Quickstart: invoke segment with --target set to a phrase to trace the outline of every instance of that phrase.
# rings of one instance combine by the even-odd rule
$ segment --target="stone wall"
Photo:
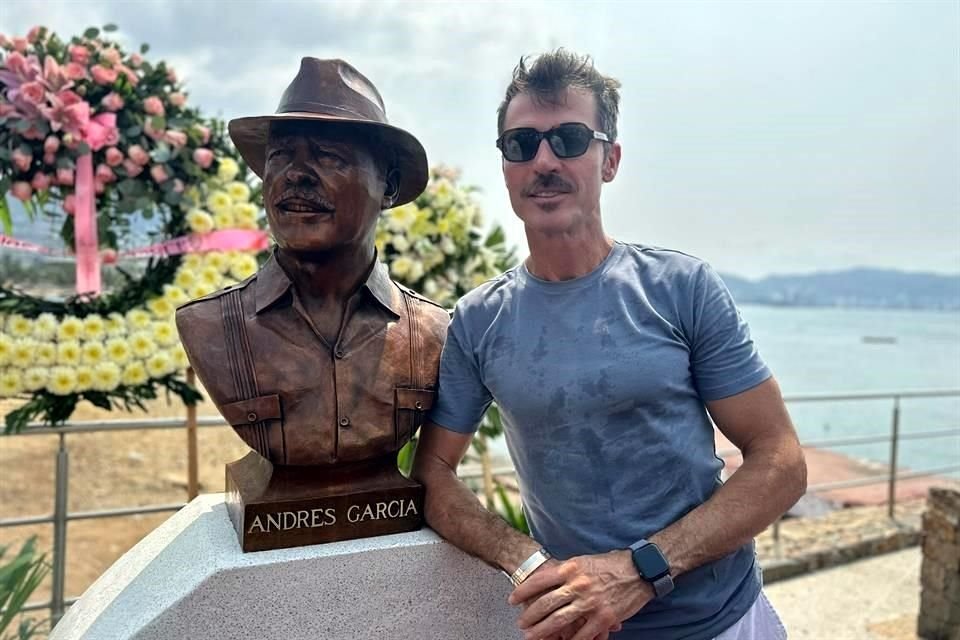
[[[923,558],[921,570],[921,599],[918,623],[918,635],[928,640],[960,640],[960,492],[950,489],[931,488],[927,502],[927,509],[923,516]]]

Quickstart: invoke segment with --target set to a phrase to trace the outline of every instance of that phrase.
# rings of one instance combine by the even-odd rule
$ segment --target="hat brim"
[[[351,128],[377,135],[378,144],[392,149],[396,155],[396,163],[400,173],[400,182],[398,196],[393,206],[398,206],[412,201],[421,194],[427,185],[429,170],[425,150],[418,140],[410,133],[392,125],[369,121],[307,112],[289,112],[265,116],[244,117],[231,120],[228,125],[229,135],[245,162],[259,177],[263,177],[266,147],[270,124],[279,121],[298,121],[327,122],[338,127]]]

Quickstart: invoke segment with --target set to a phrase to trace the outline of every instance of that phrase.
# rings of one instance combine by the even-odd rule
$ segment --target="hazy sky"
[[[34,24],[45,24],[65,37],[113,21],[127,46],[151,43],[150,57],[168,59],[186,81],[192,103],[224,118],[272,113],[304,55],[345,58],[375,82],[385,99],[390,122],[409,129],[422,140],[431,162],[461,167],[465,181],[481,187],[486,215],[506,226],[509,238],[525,252],[523,230],[510,209],[495,147],[495,110],[520,56],[562,46],[594,56],[598,69],[623,81],[620,127],[624,158],[618,178],[603,191],[603,214],[608,232],[619,239],[675,248],[706,258],[722,271],[750,276],[865,266],[960,273],[960,1],[898,2],[831,1],[751,2],[414,2],[82,1],[3,0],[0,4],[0,33],[22,36]]]

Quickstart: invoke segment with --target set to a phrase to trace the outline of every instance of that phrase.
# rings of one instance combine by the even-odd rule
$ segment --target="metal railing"
[[[62,617],[66,607],[78,599],[65,597],[66,535],[68,521],[171,512],[179,510],[185,503],[74,512],[68,511],[69,469],[69,453],[66,436],[95,432],[127,430],[188,429],[188,495],[192,498],[197,492],[196,428],[223,427],[227,424],[219,417],[197,417],[193,414],[184,419],[177,418],[69,422],[59,427],[49,427],[42,424],[31,424],[21,433],[11,437],[45,436],[56,435],[60,438],[56,455],[54,511],[49,515],[0,519],[0,528],[42,524],[53,524],[53,544],[51,597],[49,601],[29,603],[21,610],[26,611],[50,609],[53,625]],[[900,403],[902,399],[949,397],[960,397],[960,389],[871,392],[862,393],[785,395],[786,403],[827,402],[893,399],[890,434],[883,435],[817,440],[801,442],[805,448],[816,447],[820,448],[890,442],[889,467],[887,473],[856,479],[809,485],[806,492],[813,493],[888,482],[888,515],[893,518],[897,480],[936,475],[960,471],[960,464],[897,473],[898,448],[901,440],[960,436],[960,427],[900,434]],[[481,469],[462,468],[459,474],[461,478],[486,478],[514,474],[513,466],[490,467],[489,462]],[[716,452],[720,457],[740,453],[736,448]],[[774,538],[779,537],[779,519],[774,525]]]

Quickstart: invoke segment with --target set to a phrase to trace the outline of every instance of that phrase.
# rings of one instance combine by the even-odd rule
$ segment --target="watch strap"
[[[648,541],[644,538],[630,545],[629,549],[632,555],[637,551],[647,546],[652,546],[664,561],[664,565],[666,569],[662,574],[654,576],[646,576],[640,573],[642,579],[649,583],[652,587],[657,598],[665,596],[673,590],[675,585],[669,571],[669,564],[657,545]]]
[[[543,547],[528,557],[509,577],[514,586],[518,586],[536,570],[551,558],[550,554]]]

